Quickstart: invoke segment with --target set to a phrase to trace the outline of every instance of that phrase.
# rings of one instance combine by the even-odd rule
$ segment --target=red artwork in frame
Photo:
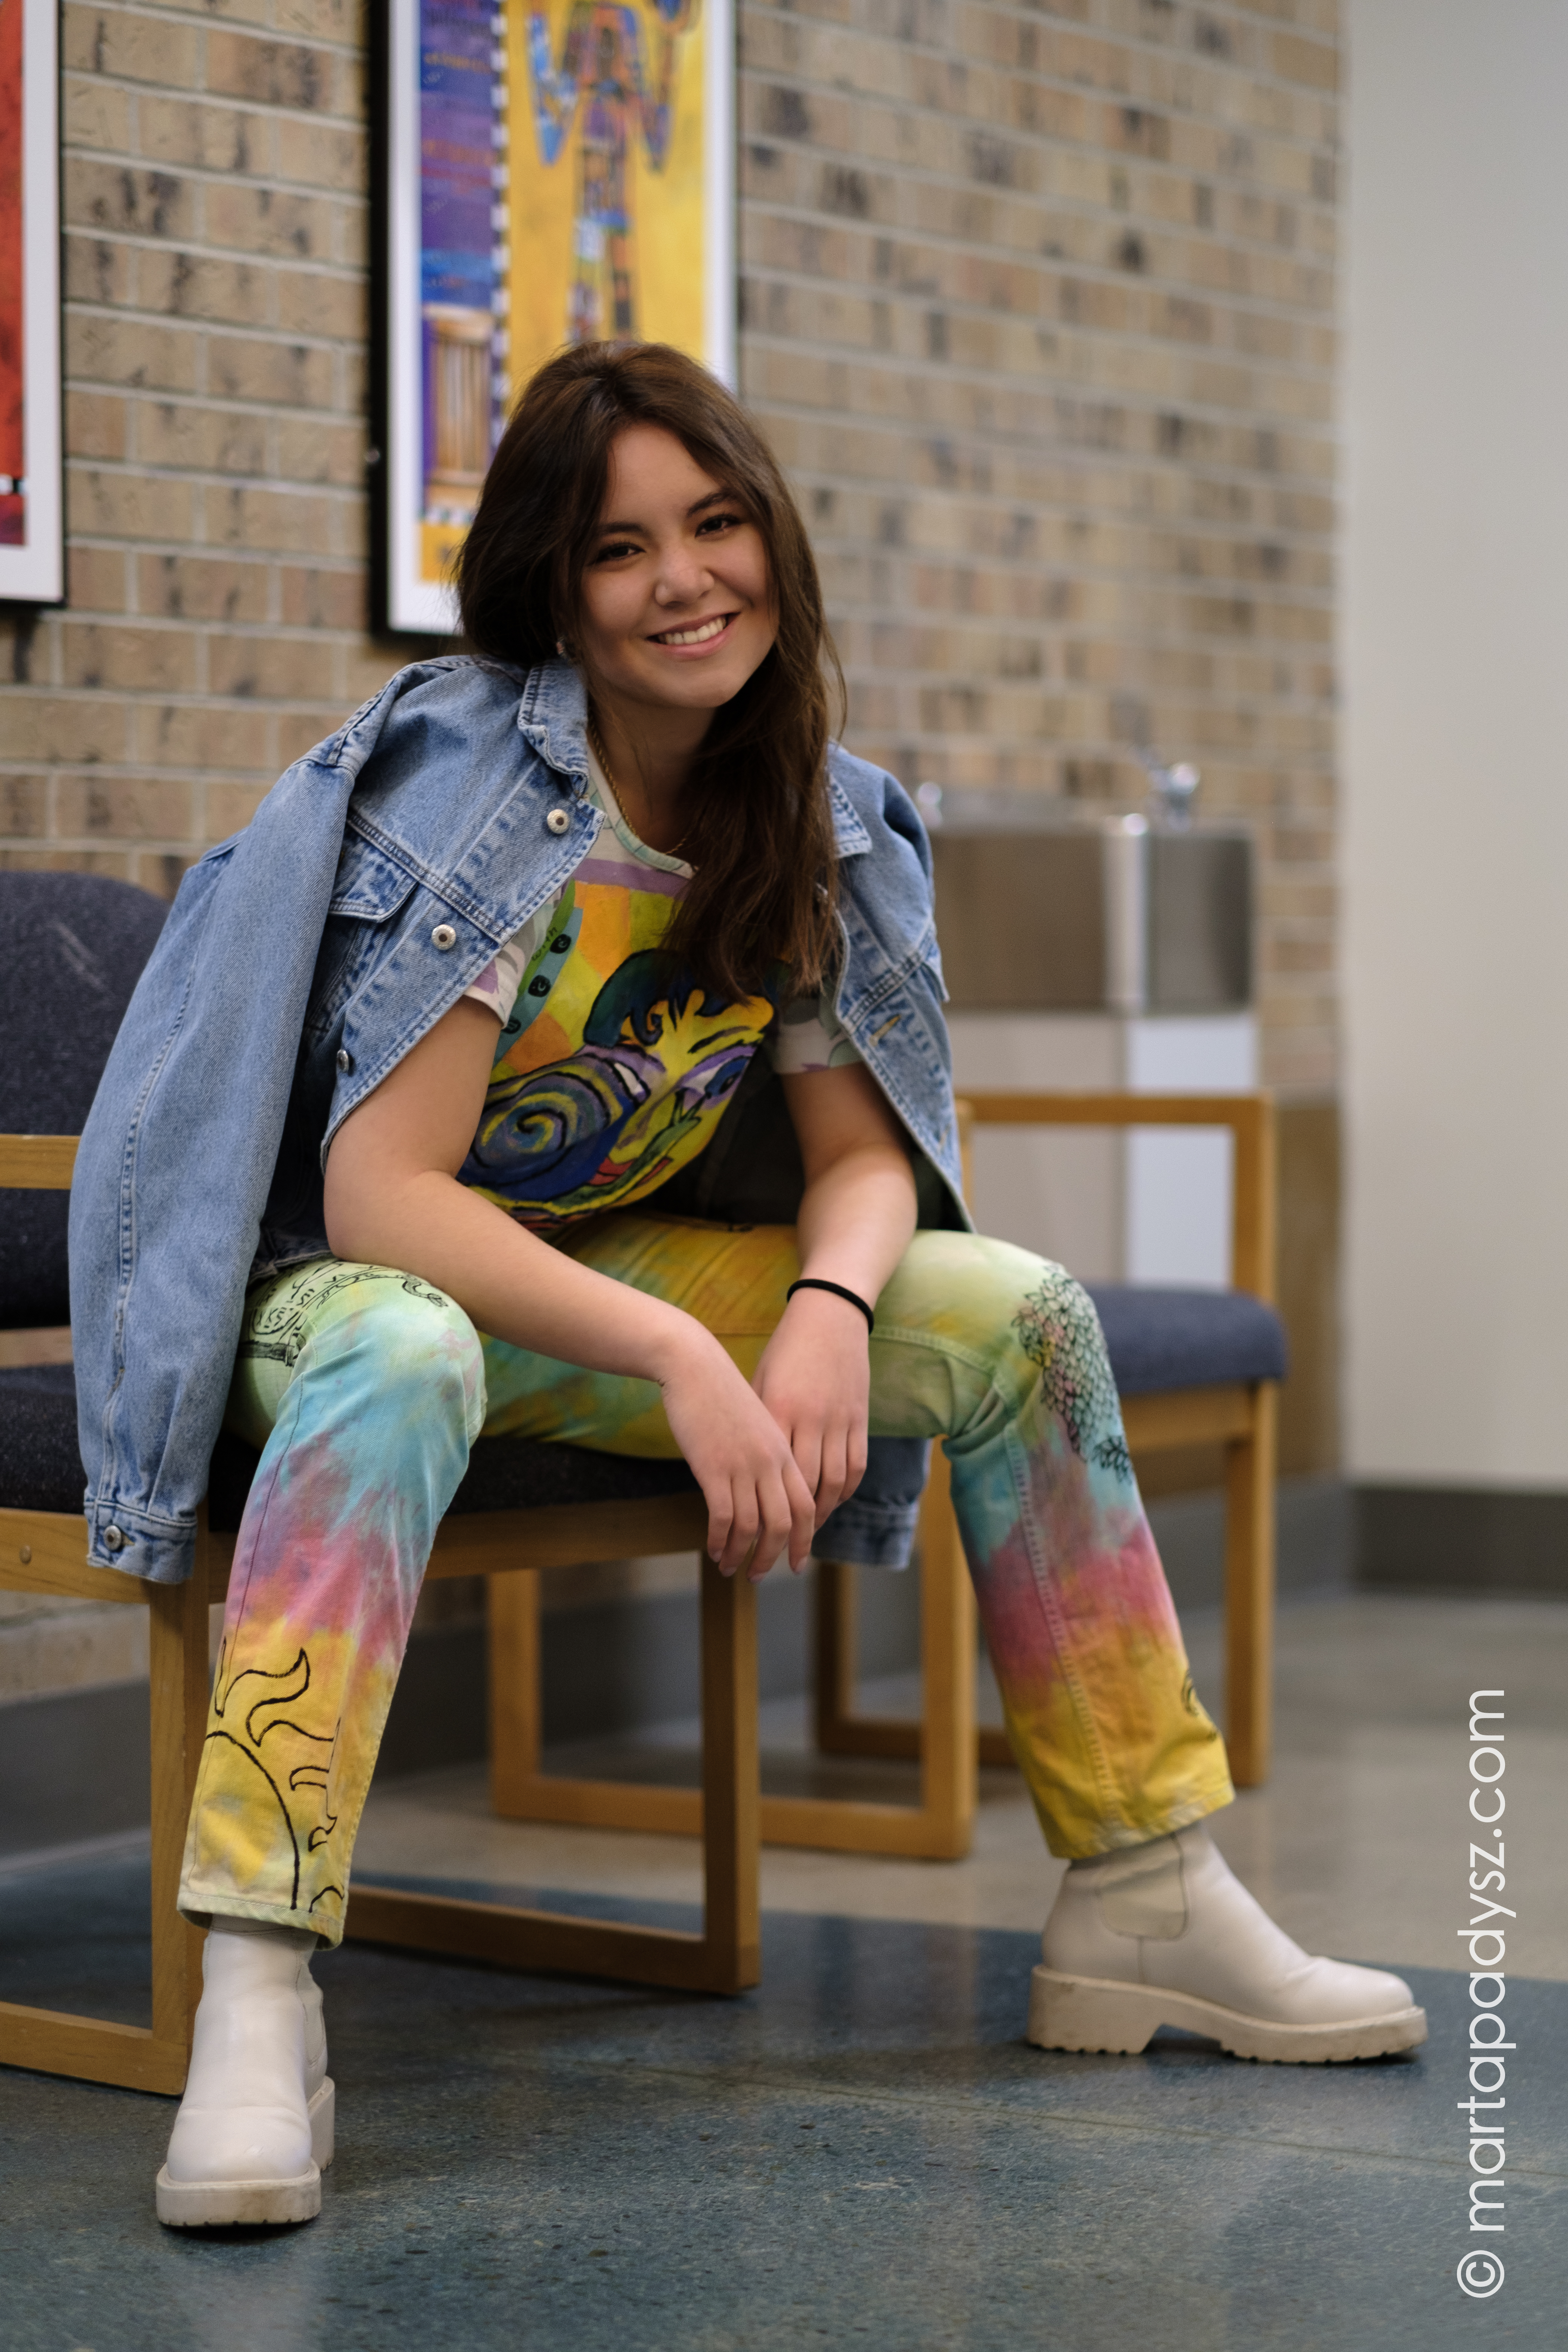
[[[54,0],[0,0],[0,602],[58,603],[63,593],[58,222],[58,27]]]

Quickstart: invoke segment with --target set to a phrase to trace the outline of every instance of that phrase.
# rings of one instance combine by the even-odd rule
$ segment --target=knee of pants
[[[360,1355],[363,1378],[381,1411],[396,1416],[402,1409],[419,1419],[445,1411],[460,1418],[469,1444],[477,1438],[485,1420],[486,1402],[482,1346],[470,1318],[453,1300],[426,1283],[411,1278],[377,1286],[374,1294],[332,1331],[333,1356]]]
[[[994,1350],[998,1381],[1005,1389],[1043,1379],[1049,1401],[1058,1409],[1068,1395],[1079,1405],[1074,1418],[1100,1420],[1118,1412],[1116,1393],[1096,1309],[1085,1288],[1064,1267],[1016,1245],[983,1235],[942,1234],[941,1280],[963,1322],[970,1343],[987,1352]]]

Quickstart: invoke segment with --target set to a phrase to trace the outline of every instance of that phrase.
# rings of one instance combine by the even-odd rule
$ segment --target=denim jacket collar
[[[578,796],[585,793],[589,782],[586,692],[579,671],[564,662],[552,662],[531,672],[525,680],[517,712],[517,727],[530,745],[552,770],[569,780]],[[873,838],[833,770],[830,758],[828,786],[837,856],[843,859],[869,853]]]

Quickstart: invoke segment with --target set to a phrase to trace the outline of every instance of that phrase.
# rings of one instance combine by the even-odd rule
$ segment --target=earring
[[[562,660],[570,663],[574,663],[576,659],[576,650],[568,640],[563,637],[556,640],[556,651]]]

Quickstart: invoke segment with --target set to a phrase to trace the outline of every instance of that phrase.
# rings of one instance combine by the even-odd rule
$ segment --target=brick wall
[[[1263,854],[1262,985],[1268,1075],[1300,1094],[1329,1087],[1334,1072],[1331,625],[1336,0],[1064,0],[1032,8],[963,0],[759,0],[741,12],[743,385],[805,494],[852,689],[851,743],[913,782],[1005,782],[1091,798],[1141,793],[1137,741],[1201,761],[1208,809],[1246,813]],[[167,888],[192,854],[240,824],[279,767],[383,680],[403,656],[366,635],[363,502],[366,197],[361,25],[339,0],[226,0],[205,11],[68,0],[65,9],[70,607],[6,629],[10,677],[0,728],[0,858],[92,865]]]
[[[361,25],[342,0],[231,0],[209,12],[68,1],[63,12],[68,609],[13,628],[0,738],[0,829],[11,837],[7,861],[85,865],[169,890],[192,856],[244,823],[272,777],[387,676],[399,657],[365,635],[365,424],[367,169]]]

